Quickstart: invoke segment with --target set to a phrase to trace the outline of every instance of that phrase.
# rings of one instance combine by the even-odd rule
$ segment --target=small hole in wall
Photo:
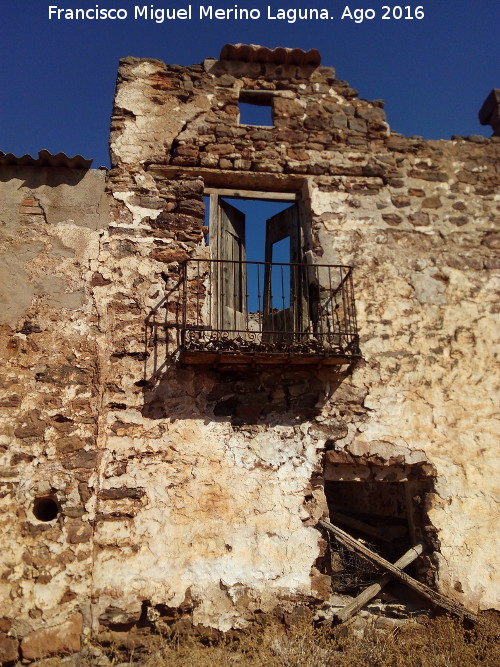
[[[268,91],[241,91],[239,97],[239,101],[238,105],[240,113],[240,124],[245,125],[251,125],[269,127],[274,126],[272,115],[272,104],[273,98]]]
[[[250,125],[266,127],[273,127],[272,114],[271,107],[257,106],[252,104],[242,103],[240,102],[239,106],[240,114],[240,125]]]
[[[58,516],[60,509],[57,500],[51,496],[47,496],[41,497],[35,499],[33,507],[33,514],[39,521],[48,522],[54,520]]]

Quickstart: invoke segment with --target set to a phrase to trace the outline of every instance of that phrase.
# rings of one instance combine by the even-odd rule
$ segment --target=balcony
[[[189,260],[184,263],[180,286],[181,329],[180,344],[180,362],[192,365],[202,364],[232,366],[275,365],[312,366],[353,364],[360,358],[356,320],[351,267],[335,265],[252,262],[233,260]]]

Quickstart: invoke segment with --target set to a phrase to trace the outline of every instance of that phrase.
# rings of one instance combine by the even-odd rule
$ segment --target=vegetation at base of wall
[[[37,664],[44,667],[89,667],[94,664],[103,667],[214,667],[252,666],[261,667],[468,667],[479,665],[498,667],[500,663],[500,614],[484,613],[475,628],[466,628],[456,619],[444,617],[419,623],[413,622],[393,630],[375,629],[376,622],[361,631],[355,620],[335,629],[325,627],[315,628],[310,625],[298,625],[286,630],[283,626],[271,625],[253,632],[207,644],[198,638],[173,636],[166,638],[155,635],[143,636],[143,646],[127,651],[117,646],[89,647],[79,655],[43,660]]]

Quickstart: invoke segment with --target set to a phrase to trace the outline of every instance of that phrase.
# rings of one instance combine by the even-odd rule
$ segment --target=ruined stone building
[[[428,550],[414,565],[413,576],[474,612],[498,604],[497,498],[498,373],[495,367],[498,311],[500,138],[461,137],[431,142],[390,132],[381,101],[365,101],[312,51],[227,45],[217,58],[187,68],[149,59],[124,58],[120,63],[111,124],[111,170],[91,170],[84,158],[41,152],[39,158],[0,156],[2,257],[0,498],[1,508],[0,644],[4,661],[46,654],[61,640],[67,650],[79,650],[81,637],[149,624],[228,630],[248,626],[267,613],[293,614],[297,608],[315,610],[335,592],[349,590],[330,538],[316,526],[321,516],[345,526],[346,516],[369,525],[384,539],[391,562],[420,540]],[[240,123],[240,105],[260,106],[270,114],[267,126]],[[482,110],[483,122],[498,126],[498,96],[493,92]],[[265,202],[271,201],[275,212],[266,219]],[[247,259],[258,245],[258,259]]]

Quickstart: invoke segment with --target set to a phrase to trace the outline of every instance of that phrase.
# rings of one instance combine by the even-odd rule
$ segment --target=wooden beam
[[[356,613],[379,592],[393,578],[393,574],[385,573],[374,583],[364,590],[353,600],[334,615],[339,621],[344,622],[350,618]],[[393,564],[396,567],[403,569],[416,560],[425,550],[423,543],[419,543],[410,549]]]
[[[314,178],[313,176],[289,174],[280,174],[265,172],[253,172],[230,170],[225,170],[202,167],[189,167],[177,165],[160,165],[152,164],[147,166],[147,171],[164,178],[175,179],[184,176],[195,176],[203,179],[205,186],[216,188],[218,187],[225,188],[274,192],[295,193],[301,192],[304,183]]]
[[[270,192],[255,190],[237,189],[221,188],[205,187],[205,193],[206,195],[214,194],[225,197],[236,198],[274,201],[294,202],[298,199],[298,195],[295,193],[279,192]]]
[[[398,567],[372,551],[363,544],[338,527],[325,520],[320,520],[317,525],[334,534],[337,539],[348,549],[355,551],[364,557],[369,561],[381,567],[424,597],[428,599],[433,603],[443,608],[452,614],[465,618],[473,622],[477,622],[477,616],[468,611],[462,606],[414,579],[405,573]]]

